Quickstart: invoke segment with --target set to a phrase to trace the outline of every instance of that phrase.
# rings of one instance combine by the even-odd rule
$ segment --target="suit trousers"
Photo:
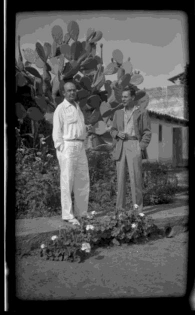
[[[130,179],[130,184],[132,197],[133,205],[137,204],[139,207],[137,210],[139,213],[143,211],[143,206],[142,183],[142,159],[140,146],[138,140],[128,140],[123,142],[123,146],[120,158],[116,163],[117,171],[117,181],[118,189],[116,205],[117,209],[125,209],[126,203],[126,181],[127,167],[128,167]]]
[[[84,142],[80,141],[65,141],[63,150],[60,153],[57,149],[57,157],[59,162],[60,168],[60,179],[61,197],[62,215],[62,219],[65,220],[73,219],[76,216],[83,216],[87,214],[88,207],[89,193],[89,176],[88,163],[84,145]],[[74,192],[74,210],[73,212],[71,193]]]

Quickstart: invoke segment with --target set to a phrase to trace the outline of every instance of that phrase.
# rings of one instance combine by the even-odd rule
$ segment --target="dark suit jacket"
[[[142,152],[142,159],[147,159],[148,157],[146,149],[150,142],[151,138],[151,124],[149,116],[147,110],[143,110],[139,107],[134,111],[133,116],[133,118],[135,133],[139,141],[141,150]],[[113,118],[113,122],[112,127],[110,133],[114,140],[115,148],[113,152],[113,159],[115,160],[119,160],[120,158],[123,144],[123,140],[118,137],[117,136],[118,132],[124,130],[124,111],[120,109],[116,111]]]

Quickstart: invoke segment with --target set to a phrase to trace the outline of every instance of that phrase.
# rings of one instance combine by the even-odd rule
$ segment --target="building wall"
[[[151,131],[152,133],[151,140],[148,146],[147,151],[148,155],[148,159],[151,161],[157,161],[159,157],[158,142],[158,136],[159,138],[158,131],[158,121],[154,120],[156,119],[151,119]]]
[[[152,161],[156,161],[155,160],[164,162],[168,162],[172,163],[173,157],[173,128],[182,128],[182,140],[183,144],[182,145],[183,149],[182,156],[186,165],[188,157],[188,127],[184,127],[179,124],[175,123],[170,123],[163,120],[154,118],[152,116],[151,121],[151,128],[152,134],[151,141],[147,149],[148,155],[149,160]],[[159,142],[159,124],[163,125],[162,126],[162,140],[163,141]]]

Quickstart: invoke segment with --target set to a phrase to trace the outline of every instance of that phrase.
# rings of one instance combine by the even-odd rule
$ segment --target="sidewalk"
[[[47,238],[55,234],[58,234],[59,229],[65,229],[72,224],[65,223],[61,220],[61,216],[55,216],[53,217],[43,217],[31,219],[20,219],[16,220],[16,238],[17,250],[21,251],[28,246],[28,248],[35,249],[39,247],[42,242]],[[177,232],[177,230],[181,231],[183,229],[185,231],[188,220],[188,195],[181,193],[175,196],[175,201],[171,204],[158,205],[145,207],[144,210],[145,215],[151,216],[155,224],[160,228],[165,228],[169,226],[171,232],[170,237]],[[102,216],[103,220],[106,216]]]

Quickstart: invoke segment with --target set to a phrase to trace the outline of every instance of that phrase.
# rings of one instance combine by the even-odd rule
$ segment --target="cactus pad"
[[[68,23],[67,29],[70,36],[74,41],[77,41],[79,34],[79,26],[76,21],[72,21]]]
[[[35,66],[36,64],[37,68],[41,68],[41,70],[44,66],[44,63],[41,58],[38,57],[35,61]]]
[[[93,36],[90,40],[90,43],[94,43],[98,41],[102,38],[103,34],[101,31],[96,31]]]
[[[43,62],[46,62],[47,60],[43,46],[40,44],[42,43],[36,42],[36,50],[38,54],[38,55]]]
[[[115,63],[109,63],[106,67],[104,71],[104,74],[107,75],[112,75],[118,72],[118,68]]]
[[[54,40],[58,45],[62,44],[63,40],[63,32],[62,28],[58,25],[56,25],[52,27],[51,33]]]
[[[97,95],[93,95],[89,97],[88,96],[87,104],[92,108],[97,109],[97,108],[99,109],[101,102],[101,98]]]
[[[60,50],[61,54],[65,55],[64,56],[67,60],[71,60],[71,47],[67,44],[63,44],[60,46]]]
[[[23,49],[24,58],[27,60],[25,61],[27,61],[34,64],[36,59],[36,54],[35,50],[34,50],[30,48],[25,48],[27,49]]]
[[[83,51],[83,47],[81,43],[82,42],[76,41],[78,42],[73,42],[70,48],[71,56],[72,59],[74,60],[78,60],[78,59],[81,55]]]
[[[70,36],[69,33],[66,33],[64,36],[64,43],[67,44],[68,44],[69,40],[70,40]]]
[[[90,27],[87,31],[86,37],[86,41],[87,41],[91,40],[89,39],[93,37],[96,32],[95,33],[95,29],[91,28]]]
[[[84,89],[82,89],[77,92],[77,97],[78,101],[82,99],[87,98],[90,94],[90,92]]]
[[[123,53],[118,49],[117,49],[113,51],[112,56],[115,61],[119,64],[122,64],[123,62]]]
[[[130,82],[131,76],[129,73],[125,74],[124,76],[118,80],[118,85],[122,88],[124,89]]]
[[[83,87],[85,89],[90,91],[91,89],[91,80],[88,78],[90,77],[84,76],[80,79],[80,83],[81,87]]]
[[[92,58],[88,58],[82,62],[81,65],[81,70],[97,70],[97,65],[98,63],[96,59]]]
[[[127,73],[132,74],[133,68],[133,67],[130,61],[130,58],[128,58],[128,60],[122,64],[122,68],[126,71],[124,72]]]
[[[27,81],[24,75],[20,72],[19,71],[16,75],[16,79],[17,85],[21,87],[26,85],[27,83]]]
[[[48,114],[47,112],[44,116],[45,120],[51,124],[53,124],[53,113],[54,115],[53,111],[52,114],[50,111]]]
[[[140,74],[133,74],[131,77],[130,83],[134,85],[138,85],[142,83],[144,79],[142,75]]]
[[[48,105],[47,107],[47,103],[44,96],[36,96],[35,99],[36,104],[39,106],[42,111],[46,112]]]
[[[43,115],[38,108],[34,107],[30,107],[29,109],[28,107],[27,113],[30,119],[35,120],[33,121],[38,121],[42,120],[44,116]]]
[[[26,69],[25,70],[27,71],[34,76],[38,78],[42,78],[41,77],[40,73],[34,68],[29,66],[24,68]]]
[[[90,117],[88,119],[88,123],[92,125],[96,124],[100,118],[101,116],[99,109],[100,108],[96,108],[92,113]]]
[[[15,104],[16,116],[20,119],[24,119],[26,117],[27,113],[24,107],[21,103],[17,103]]]
[[[47,58],[51,57],[51,44],[47,42],[43,44],[45,45],[43,47],[45,52],[46,58]]]

